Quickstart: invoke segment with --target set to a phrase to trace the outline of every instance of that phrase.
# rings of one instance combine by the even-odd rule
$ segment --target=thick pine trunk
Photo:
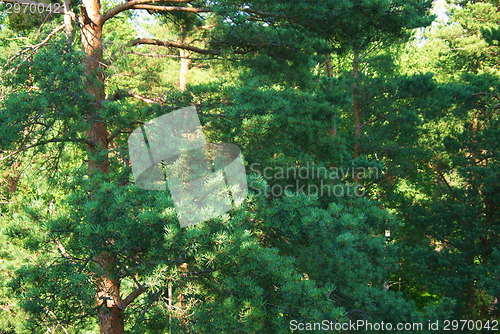
[[[100,327],[100,334],[124,334],[124,315],[122,310],[116,306],[109,308],[105,307],[101,307],[98,315]]]
[[[107,174],[109,166],[107,155],[108,144],[106,123],[99,116],[99,111],[104,98],[104,83],[103,62],[102,39],[102,25],[100,13],[100,5],[99,0],[83,0],[82,12],[80,19],[82,26],[82,47],[85,54],[85,63],[87,79],[86,83],[88,92],[94,97],[94,106],[91,107],[86,117],[91,124],[91,127],[87,133],[87,139],[91,144],[88,149],[89,157],[89,172],[100,171]]]
[[[101,17],[99,0],[83,0],[80,19],[81,26],[82,46],[85,56],[86,77],[87,92],[93,96],[94,105],[89,107],[89,111],[85,116],[92,126],[87,132],[87,138],[89,142],[88,151],[88,161],[89,172],[91,176],[98,173],[107,174],[109,170],[109,163],[107,151],[108,147],[108,134],[105,120],[100,117],[99,112],[105,95],[104,84],[102,38],[102,29],[103,23]],[[119,279],[114,278],[112,257],[106,254],[101,254],[94,259],[102,268],[96,281],[96,297],[99,309],[98,316],[101,334],[124,334],[124,304],[121,299]]]
[[[119,280],[112,279],[113,274],[107,271],[99,278],[97,283],[98,289],[97,296],[97,300],[99,307],[98,315],[100,330],[100,334],[124,334],[124,327],[125,323],[124,314],[125,305],[120,295],[120,284]],[[112,261],[108,259],[99,258],[103,267],[110,266]]]

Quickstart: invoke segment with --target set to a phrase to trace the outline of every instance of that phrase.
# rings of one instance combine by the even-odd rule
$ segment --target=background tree
[[[428,103],[420,109],[419,118],[416,133],[420,133],[421,138],[415,141],[419,147],[412,155],[406,154],[400,158],[414,165],[410,168],[394,155],[391,164],[398,163],[400,168],[385,187],[390,200],[407,223],[402,232],[404,268],[401,272],[408,284],[402,288],[416,296],[421,303],[428,303],[444,296],[456,299],[455,317],[465,317],[473,319],[489,319],[498,316],[496,281],[498,277],[496,270],[498,259],[496,245],[498,241],[496,181],[497,176],[496,145],[498,114],[498,56],[494,35],[499,23],[497,9],[493,4],[479,2],[467,4],[453,11],[448,23],[431,27],[424,35],[424,39],[419,47],[414,47],[402,57],[408,65],[403,70],[408,73],[432,71],[433,79],[430,73],[422,77],[426,81],[416,82],[412,89],[423,93]],[[414,261],[415,257],[426,259],[419,263]]]

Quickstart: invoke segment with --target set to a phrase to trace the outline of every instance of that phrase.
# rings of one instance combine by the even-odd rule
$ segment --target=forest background
[[[455,332],[493,333],[499,317],[498,155],[500,94],[500,6],[498,1],[360,0],[278,0],[274,1],[190,0],[159,1],[147,0],[72,0],[58,1],[4,0],[0,7],[0,333],[292,333],[291,321],[343,323],[360,320],[376,323],[424,323],[423,333],[429,321],[474,320],[473,328],[455,328]],[[190,105],[195,105],[208,141],[238,144],[245,158],[249,195],[240,206],[216,218],[181,229],[169,191],[148,191],[135,186],[127,144],[129,133],[149,120]],[[280,173],[284,170],[305,171],[307,177]],[[318,170],[338,171],[316,176]]]

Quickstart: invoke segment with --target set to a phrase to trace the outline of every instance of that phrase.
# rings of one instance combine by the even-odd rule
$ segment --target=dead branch
[[[31,52],[28,56],[23,59],[23,62],[30,58],[38,49],[44,45],[56,34],[60,31],[66,28],[64,24],[62,25],[57,27],[50,33],[46,36],[44,40],[37,44],[36,45],[26,46],[20,51],[8,59],[3,67],[7,67],[13,60],[29,51],[31,51]]]

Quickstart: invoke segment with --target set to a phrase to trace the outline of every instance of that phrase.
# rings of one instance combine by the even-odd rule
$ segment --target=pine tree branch
[[[154,104],[164,104],[166,101],[159,99],[154,99],[150,98],[137,94],[136,94],[129,90],[119,90],[107,99],[111,101],[118,100],[122,99],[126,97],[132,97],[140,100],[147,103]],[[197,111],[198,115],[202,116],[215,117],[228,117],[228,115],[220,114],[207,114]],[[116,131],[111,134],[108,140],[110,142],[119,135],[123,133],[129,133],[122,131],[121,129]],[[132,124],[144,124],[141,122],[135,122]]]
[[[218,57],[194,57],[176,55],[164,54],[154,54],[137,52],[132,52],[128,53],[131,54],[147,57],[158,58],[178,58],[182,59],[199,60],[211,60],[218,59]]]
[[[194,52],[201,54],[215,55],[219,55],[223,52],[216,50],[202,49],[194,46],[179,42],[175,41],[163,41],[155,39],[142,38],[140,39],[135,39],[129,42],[129,45],[134,46],[142,44],[162,46],[182,49]]]
[[[146,286],[140,286],[127,296],[123,302],[123,306],[126,307],[134,301],[144,292],[149,288]]]
[[[137,278],[137,274],[129,276],[133,278],[133,280],[137,286],[137,288],[132,292],[124,299],[122,304],[124,309],[125,308],[135,300],[144,292],[148,289],[148,287],[141,284],[139,282]]]
[[[134,6],[144,4],[150,4],[155,3],[155,0],[131,0],[133,1],[128,1],[120,5],[116,6],[112,8],[102,15],[102,23],[122,12],[131,9],[135,9]],[[168,2],[183,3],[189,3],[193,1],[191,0],[173,0]],[[193,8],[191,7],[179,7],[169,6],[172,8]],[[161,7],[166,7],[164,6],[158,6]]]
[[[41,141],[26,147],[21,150],[24,151],[33,148],[51,143],[66,143],[70,142],[75,143],[85,143],[85,144],[93,146],[94,144],[88,140],[86,139],[81,138],[67,139],[63,139],[53,138],[53,139]]]
[[[115,101],[113,100],[118,100],[122,99],[126,97],[132,97],[146,103],[160,103],[164,102],[158,99],[150,98],[134,93],[130,90],[120,90],[116,92],[107,100]]]
[[[157,54],[153,54],[137,52],[131,52],[128,54],[132,54],[146,57],[159,58],[180,58],[189,59],[188,57],[184,57],[177,55],[173,55]]]
[[[191,7],[173,6],[166,6],[154,5],[155,0],[132,0],[112,8],[102,15],[102,23],[106,22],[107,20],[112,18],[118,14],[126,10],[133,9],[141,9],[159,11],[181,12],[202,13],[213,12],[210,8]],[[244,12],[248,14],[260,16],[275,16],[273,13],[255,10],[250,8],[238,7],[238,10]],[[194,0],[174,0],[168,2],[177,3],[184,3],[189,4]],[[25,1],[30,1],[28,0],[22,0]]]
[[[438,176],[444,183],[449,191],[451,195],[453,200],[457,199],[456,198],[455,194],[452,187],[451,186],[448,182],[444,175],[440,169],[435,167],[430,164],[432,163],[427,163],[427,166],[434,171],[435,171]]]
[[[239,7],[238,10],[242,11],[249,14],[252,14],[260,16],[277,16],[274,14],[269,12],[265,12],[256,10],[249,8]]]
[[[39,43],[31,47],[31,48],[36,50],[48,42],[55,34],[64,29],[65,29],[65,25],[63,23],[63,25],[56,27],[51,33],[46,36],[44,40],[43,40]]]
[[[161,6],[146,4],[139,4],[133,6],[132,9],[139,9],[152,10],[159,11],[180,12],[200,13],[204,13],[211,12],[212,10],[208,8],[185,7],[169,6]]]
[[[70,255],[67,251],[64,246],[59,240],[55,239],[53,239],[53,241],[56,245],[60,252],[63,257],[67,259],[72,263],[76,265],[78,263],[75,261],[81,261],[83,262],[87,260],[78,258],[75,257]]]
[[[108,142],[112,142],[115,138],[121,134],[127,134],[132,133],[131,125],[132,126],[136,124],[141,125],[145,124],[143,123],[145,122],[139,122],[138,121],[130,123],[128,127],[121,128],[114,131],[108,138]],[[128,129],[128,131],[123,131],[124,129]]]
[[[118,130],[112,133],[108,138],[108,142],[112,142],[115,138],[122,134],[129,134],[133,132],[131,131],[122,131],[121,129],[119,130]]]
[[[66,28],[64,24],[62,25],[57,27],[50,33],[39,43],[34,45],[28,46],[26,46],[20,51],[8,59],[5,63],[4,67],[5,67],[18,57],[29,51],[31,51],[31,52],[23,61],[27,60],[30,57],[41,47],[47,43],[53,36],[62,30]]]
[[[363,128],[368,125],[379,120],[384,119],[388,119],[384,116],[380,116],[376,118],[368,121],[361,125],[361,128]]]
[[[20,153],[36,147],[45,145],[51,143],[70,143],[68,142],[77,143],[84,143],[90,146],[92,146],[95,144],[85,139],[81,138],[67,139],[60,139],[55,138],[48,140],[40,141],[34,144],[20,148],[17,150],[5,156],[0,157],[0,161],[4,160],[8,158],[16,155]],[[1,154],[3,152],[1,151],[0,151]]]

